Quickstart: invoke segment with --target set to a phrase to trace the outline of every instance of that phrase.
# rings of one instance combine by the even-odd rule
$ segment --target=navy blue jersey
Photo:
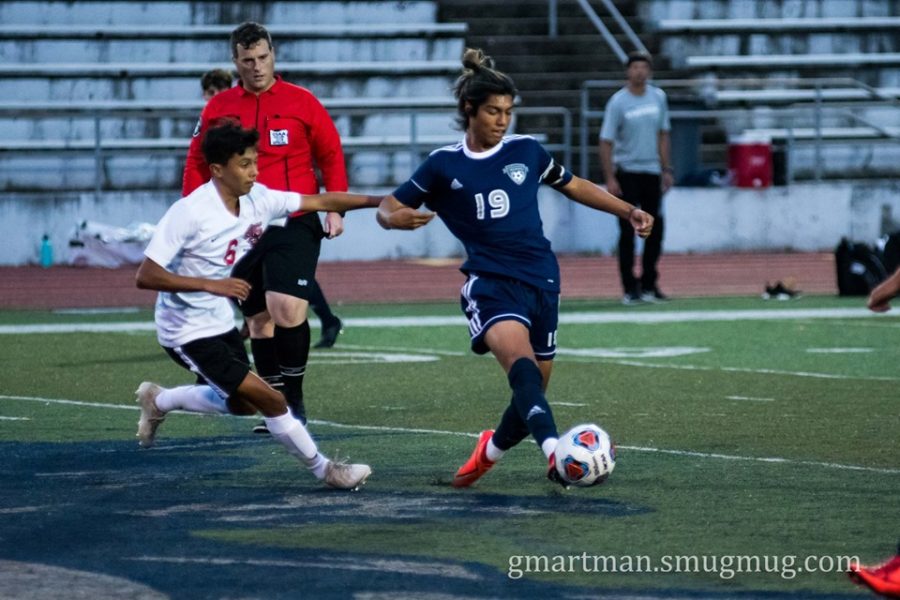
[[[514,278],[552,292],[560,292],[558,263],[544,234],[538,207],[537,192],[543,182],[560,188],[572,180],[572,175],[556,163],[545,149],[532,137],[515,135],[506,137],[496,146],[484,152],[474,153],[462,143],[437,149],[422,163],[410,179],[393,193],[401,203],[416,209],[423,204],[439,216],[454,236],[463,243],[468,257],[460,269],[465,273],[485,273]]]

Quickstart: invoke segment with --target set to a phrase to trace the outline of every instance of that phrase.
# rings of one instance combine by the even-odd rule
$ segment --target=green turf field
[[[436,589],[448,597],[629,597],[867,597],[838,571],[840,556],[877,562],[892,553],[900,535],[900,319],[866,314],[863,299],[807,297],[786,303],[747,298],[683,299],[661,306],[621,307],[612,302],[564,302],[557,358],[548,397],[561,430],[580,422],[596,422],[609,431],[619,446],[617,469],[603,487],[563,490],[544,479],[544,458],[530,441],[515,449],[471,490],[453,490],[448,483],[481,429],[494,427],[510,396],[506,380],[493,359],[468,353],[467,332],[455,304],[340,306],[347,327],[334,349],[313,352],[305,386],[312,430],[325,452],[369,462],[375,474],[359,493],[324,492],[278,445],[248,432],[254,420],[173,415],[161,427],[158,448],[137,449],[133,391],[143,379],[173,386],[191,381],[156,345],[149,312],[98,315],[0,312],[2,379],[0,385],[0,447],[5,448],[0,513],[0,560],[24,560],[128,578],[173,597],[296,597],[247,573],[247,564],[297,565],[310,597],[405,590],[414,598]],[[221,561],[214,579],[221,588],[176,586],[160,565],[208,564],[214,558]],[[32,325],[118,329],[99,332],[36,332]],[[167,530],[159,546],[147,547],[147,528]],[[117,515],[116,535],[106,534],[103,515]],[[67,517],[46,508],[63,503]],[[332,561],[325,569],[315,557]]]

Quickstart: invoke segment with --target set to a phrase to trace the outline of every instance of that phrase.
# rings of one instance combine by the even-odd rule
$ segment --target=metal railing
[[[575,0],[581,9],[601,35],[609,47],[622,63],[626,62],[627,54],[618,42],[615,37],[587,0]],[[636,50],[647,53],[647,49],[634,31],[611,0],[600,0],[612,18],[625,35]],[[552,38],[558,37],[558,0],[548,0],[548,35]]]
[[[110,101],[85,104],[78,106],[62,103],[29,104],[14,102],[0,102],[0,118],[51,117],[56,118],[65,117],[89,119],[93,125],[93,138],[74,140],[12,140],[0,138],[0,155],[8,153],[43,155],[70,154],[91,154],[94,159],[94,194],[99,198],[105,187],[104,165],[106,157],[128,153],[139,153],[151,156],[185,156],[190,142],[190,137],[124,139],[117,136],[103,135],[102,123],[107,119],[124,117],[189,119],[195,121],[203,105],[197,102],[147,103]],[[408,152],[413,166],[419,163],[423,155],[436,147],[458,141],[463,133],[448,129],[446,135],[422,134],[419,122],[424,115],[445,115],[449,118],[455,114],[456,104],[452,99],[441,101],[434,99],[417,104],[404,104],[400,102],[380,102],[376,100],[338,101],[325,104],[333,118],[378,116],[386,113],[403,114],[409,118],[408,133],[359,136],[342,136],[345,155],[381,150]],[[548,151],[562,153],[567,166],[573,160],[573,114],[566,107],[516,107],[511,133],[515,129],[521,117],[548,115],[559,119],[562,132],[562,142],[548,142],[545,135],[536,135]]]
[[[845,118],[872,132],[866,139],[879,138],[900,141],[900,134],[895,128],[885,127],[847,109],[846,103],[851,102],[858,106],[862,103],[867,107],[890,107],[900,110],[900,99],[852,78],[739,78],[721,79],[701,78],[682,80],[656,80],[651,83],[665,90],[681,89],[692,91],[692,102],[708,108],[670,110],[670,119],[699,122],[719,122],[727,132],[735,120],[754,116],[763,105],[770,110],[769,116],[783,119],[787,123],[778,129],[785,130],[786,177],[788,184],[794,180],[791,157],[797,143],[796,130],[803,129],[792,124],[794,120],[806,117],[813,120],[814,179],[819,182],[822,178],[824,133],[823,119],[828,114]],[[579,124],[580,168],[582,173],[588,172],[592,147],[589,138],[590,123],[594,120],[603,120],[604,110],[592,108],[591,92],[598,90],[612,91],[622,88],[622,80],[587,80],[582,85],[580,104],[581,119]],[[781,93],[781,100],[747,107],[718,108],[718,88],[723,85],[769,91],[771,97]],[[732,97],[731,102],[742,102]],[[798,93],[808,89],[808,94]],[[740,89],[733,95],[740,96]]]
[[[562,121],[562,142],[543,142],[544,148],[551,152],[561,152],[563,155],[563,163],[567,168],[571,169],[573,157],[573,117],[570,109],[563,107],[520,107],[516,109],[516,114],[521,115],[558,115]]]

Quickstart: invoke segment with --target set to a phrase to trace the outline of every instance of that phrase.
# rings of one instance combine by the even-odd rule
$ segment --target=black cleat
[[[342,331],[342,321],[337,317],[334,322],[327,326],[323,326],[320,340],[315,344],[314,348],[332,348],[336,342],[338,336]]]
[[[641,300],[648,303],[657,303],[666,302],[670,300],[669,296],[660,291],[658,287],[653,287],[652,289],[643,292],[640,297]]]

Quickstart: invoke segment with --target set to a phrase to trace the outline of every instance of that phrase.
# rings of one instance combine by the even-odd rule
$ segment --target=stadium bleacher
[[[231,68],[227,37],[240,18],[216,2],[107,2],[43,3],[14,1],[0,4],[0,55],[5,57],[0,73],[6,84],[0,94],[0,186],[7,190],[52,192],[62,180],[70,189],[115,189],[117,153],[147,153],[147,174],[143,182],[128,176],[128,188],[178,190],[183,150],[201,109],[199,76],[211,67]],[[270,22],[278,57],[277,70],[288,80],[313,89],[332,113],[346,145],[350,177],[368,184],[393,183],[394,173],[388,169],[379,175],[370,168],[373,159],[363,154],[375,148],[389,153],[385,163],[401,161],[408,169],[412,152],[436,142],[446,143],[459,138],[452,126],[453,101],[448,89],[458,69],[466,25],[436,23],[434,2],[323,2],[275,2],[250,11],[260,22]],[[99,187],[91,184],[79,160],[71,164],[64,155],[92,151],[104,156],[102,166],[87,171],[104,177]],[[124,157],[133,170],[137,156]],[[420,138],[413,146],[408,139],[412,132]],[[41,177],[52,166],[55,177]]]
[[[664,0],[650,0],[642,5],[642,15],[660,37],[660,46],[674,66],[682,68],[691,77],[708,78],[700,99],[710,108],[743,107],[747,112],[722,124],[728,135],[748,134],[771,138],[776,146],[790,146],[790,172],[801,177],[880,177],[896,175],[900,157],[900,104],[897,100],[900,89],[900,39],[896,35],[900,17],[890,2],[864,2],[860,0],[783,3],[730,2],[723,0],[673,2]],[[757,80],[749,85],[730,84],[743,78]]]

